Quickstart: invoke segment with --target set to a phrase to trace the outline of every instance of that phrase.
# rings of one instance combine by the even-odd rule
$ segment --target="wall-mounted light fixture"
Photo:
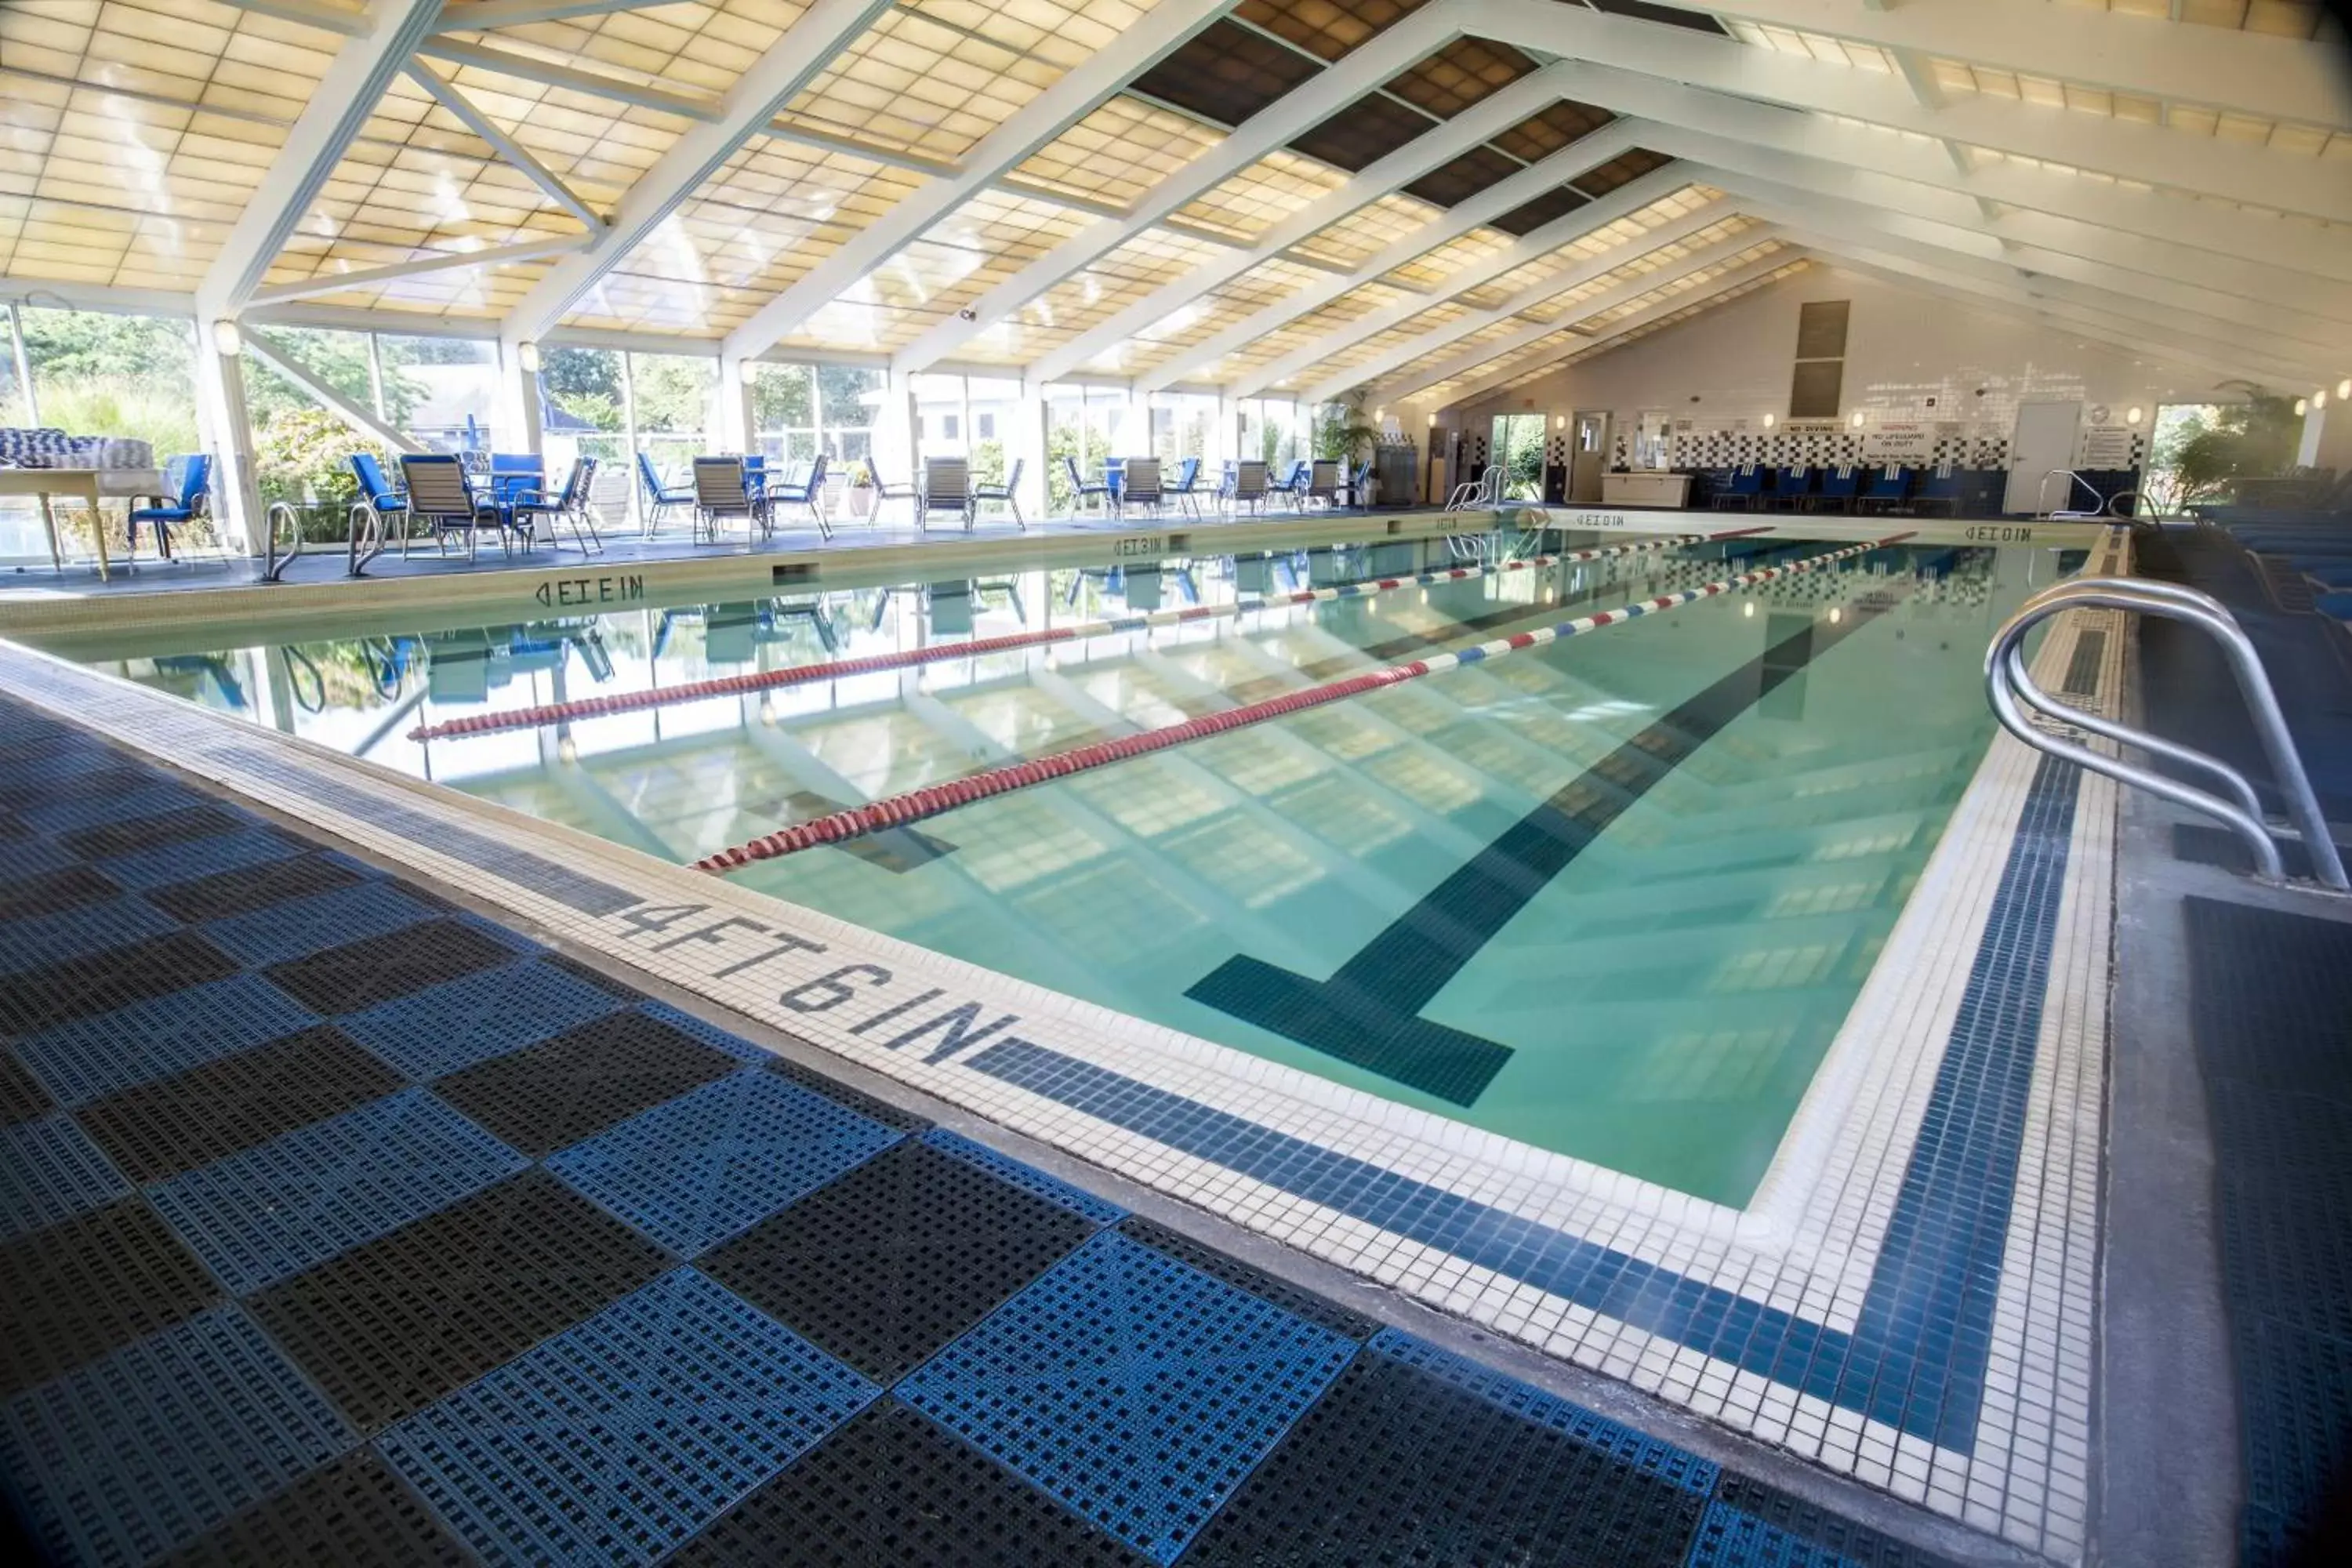
[[[2314,408],[2324,410],[2327,405],[2328,396],[2326,390],[2323,388],[2317,391],[2312,395],[2311,404]]]
[[[1864,426],[1865,416],[1862,411],[1857,411],[1851,416],[1851,424],[1853,428],[1859,429]]]
[[[2348,377],[2337,383],[2336,395],[2339,401],[2352,402],[2352,377]]]
[[[2141,406],[2134,405],[2127,410],[2126,417],[2127,426],[2137,426],[2141,423],[2144,416],[2144,411]]]
[[[1777,416],[1771,413],[1768,413],[1763,416],[1762,422],[1763,427],[1769,430],[1775,427],[1777,424]]]
[[[1438,415],[1433,411],[1428,417],[1428,427],[1434,430],[1438,424]]]
[[[214,322],[211,333],[212,342],[215,352],[224,357],[236,357],[241,353],[242,345],[241,334],[236,321],[221,318]]]
[[[1375,408],[1374,420],[1376,425],[1385,422],[1385,408]]]
[[[535,342],[523,342],[518,346],[517,356],[518,364],[523,373],[529,374],[537,374],[541,367],[541,356],[539,347]]]
[[[2305,398],[2298,398],[2294,406],[2294,414],[2299,417],[2306,416],[2309,411],[2309,400]]]
[[[1555,415],[1555,431],[1564,430],[1566,426],[1566,418],[1564,415]]]

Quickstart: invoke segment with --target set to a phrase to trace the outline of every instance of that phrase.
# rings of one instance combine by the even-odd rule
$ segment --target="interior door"
[[[1569,499],[1572,504],[1586,505],[1598,504],[1602,495],[1602,478],[1607,467],[1607,450],[1610,415],[1604,412],[1578,412],[1573,417]]]
[[[2062,509],[2070,504],[2066,497],[2069,481],[2049,479],[2046,502],[2042,485],[2052,471],[2074,468],[2082,409],[2080,401],[2025,403],[2020,405],[2010,456],[2010,469],[2003,510],[2014,514],[2037,514],[2046,506]]]

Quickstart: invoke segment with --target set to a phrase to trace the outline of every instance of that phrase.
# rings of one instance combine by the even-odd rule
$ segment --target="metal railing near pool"
[[[1986,674],[1989,700],[2001,725],[2027,745],[2214,818],[2236,832],[2252,857],[2256,877],[2273,883],[2286,880],[2280,852],[2251,781],[2217,758],[2055,700],[2032,679],[2022,654],[2022,641],[2034,626],[2069,609],[2105,608],[2173,619],[2201,629],[2221,645],[2316,880],[2333,890],[2352,889],[2259,655],[2232,614],[2213,597],[2186,586],[2141,579],[2094,578],[2064,582],[2032,596],[1997,631],[1987,650]],[[2113,757],[2032,722],[2032,715],[2128,746],[2216,783],[2227,795],[2186,784],[2117,755]]]

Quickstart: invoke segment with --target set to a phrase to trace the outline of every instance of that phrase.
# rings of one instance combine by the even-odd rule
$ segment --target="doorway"
[[[1513,414],[1493,416],[1493,435],[1489,461],[1503,467],[1505,498],[1541,500],[1543,449],[1545,419],[1541,414]]]
[[[2082,408],[2080,401],[2024,403],[2019,406],[2010,454],[2010,472],[2002,510],[2011,514],[2037,515],[2047,506],[2063,510],[2081,499],[2070,499],[2054,481],[2046,487],[2050,500],[2044,500],[2044,482],[2054,470],[2071,470],[2074,466]]]
[[[1570,452],[1570,470],[1568,500],[1573,504],[1589,505],[1599,503],[1602,493],[1602,479],[1608,465],[1608,445],[1610,416],[1606,411],[1580,411],[1573,416],[1573,437]]]

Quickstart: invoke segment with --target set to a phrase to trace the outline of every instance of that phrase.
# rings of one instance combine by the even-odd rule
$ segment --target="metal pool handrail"
[[[1987,651],[1988,698],[2002,727],[2030,746],[2216,818],[2237,832],[2253,856],[2257,875],[2270,881],[2285,879],[2278,849],[2262,818],[2253,787],[2242,774],[2216,759],[2094,714],[2058,705],[2024,673],[2021,641],[2033,626],[2067,609],[2100,607],[2158,616],[2200,627],[2221,644],[2318,881],[2333,889],[2352,890],[2260,658],[2235,618],[2217,599],[2182,585],[2137,579],[2102,578],[2062,583],[2032,597],[1997,631]],[[2186,765],[2226,782],[2233,801],[2033,727],[2021,708],[2021,700],[2057,721]]]
[[[1455,512],[1474,507],[1499,508],[1505,475],[1500,465],[1487,464],[1476,481],[1465,481],[1454,488],[1444,509],[1445,512]]]
[[[2069,468],[2058,468],[2045,472],[2037,489],[2037,504],[2040,514],[2046,521],[2073,520],[2092,520],[2101,517],[2107,502],[2082,474]],[[2091,511],[2048,509],[2041,504],[2047,501],[2047,487],[2049,479],[2062,476],[2069,480],[2065,500],[2071,500],[2074,486],[2078,484],[2090,493],[2095,505]]]
[[[264,583],[279,583],[286,568],[304,552],[299,514],[291,504],[282,500],[270,503],[266,514],[264,570],[259,580]],[[278,527],[281,518],[289,530],[289,547],[282,558],[278,552]]]

